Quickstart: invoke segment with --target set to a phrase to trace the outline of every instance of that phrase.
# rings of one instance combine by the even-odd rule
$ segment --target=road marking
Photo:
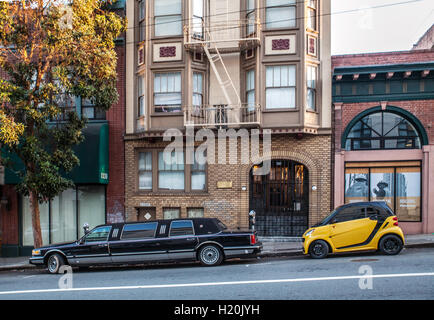
[[[52,293],[63,292],[86,291],[118,290],[147,289],[169,288],[190,287],[215,286],[232,285],[260,284],[279,283],[304,282],[321,281],[342,280],[376,278],[388,278],[411,277],[430,277],[434,276],[434,272],[428,273],[414,273],[392,274],[368,275],[340,276],[326,277],[304,278],[277,279],[265,280],[230,281],[224,282],[187,283],[175,284],[140,285],[130,286],[97,287],[60,289],[61,288],[53,289],[20,290],[14,291],[1,291],[0,295],[35,293]]]

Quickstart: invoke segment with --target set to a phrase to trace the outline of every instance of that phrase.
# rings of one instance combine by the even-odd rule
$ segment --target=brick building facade
[[[128,29],[127,33],[125,169],[126,182],[125,199],[127,221],[191,217],[196,216],[217,217],[233,228],[249,228],[248,214],[251,209],[257,212],[257,230],[260,236],[300,236],[308,227],[330,212],[331,89],[330,62],[330,1],[290,1],[277,5],[272,1],[262,0],[225,2],[214,0],[208,1],[176,0],[169,9],[162,2],[127,0]],[[167,129],[178,129],[186,142],[188,128],[196,134],[203,129],[210,129],[213,135],[218,135],[219,129],[233,129],[237,132],[244,130],[250,135],[256,130],[271,133],[271,150],[256,161],[271,159],[271,173],[259,177],[253,174],[258,169],[251,159],[246,163],[239,160],[250,151],[237,140],[237,161],[231,163],[227,153],[226,163],[201,165],[185,163],[186,149],[174,153],[170,163],[163,162],[163,150],[169,144],[162,139]],[[164,18],[170,16],[173,24],[163,24]]]
[[[368,200],[385,200],[395,210],[405,233],[429,233],[434,231],[434,154],[434,125],[434,50],[423,50],[332,56],[333,74],[333,117],[334,139],[333,148],[334,206],[353,201]],[[360,192],[356,195],[355,190],[358,183]]]

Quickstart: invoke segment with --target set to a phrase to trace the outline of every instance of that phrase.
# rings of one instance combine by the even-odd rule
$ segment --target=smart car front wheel
[[[328,244],[323,240],[316,240],[311,244],[309,249],[309,253],[312,258],[319,259],[324,258],[328,255],[329,249]]]

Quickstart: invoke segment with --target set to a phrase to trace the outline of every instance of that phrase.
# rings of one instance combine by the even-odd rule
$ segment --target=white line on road
[[[282,283],[300,282],[319,281],[342,280],[358,279],[381,278],[415,277],[430,277],[434,276],[433,272],[429,273],[414,273],[392,274],[370,275],[339,276],[327,277],[303,278],[280,279],[262,280],[233,281],[221,282],[188,283],[174,284],[139,285],[131,286],[94,287],[83,288],[49,289],[24,290],[14,291],[1,291],[0,295],[33,293],[51,293],[64,292],[87,291],[114,290],[150,289],[165,288],[192,287],[211,286],[234,285],[257,284]]]

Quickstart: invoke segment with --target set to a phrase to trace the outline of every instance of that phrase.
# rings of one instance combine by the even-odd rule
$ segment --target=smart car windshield
[[[334,210],[326,217],[320,222],[314,226],[312,227],[316,227],[325,225],[329,223],[329,222],[336,212],[340,207],[339,207]]]

